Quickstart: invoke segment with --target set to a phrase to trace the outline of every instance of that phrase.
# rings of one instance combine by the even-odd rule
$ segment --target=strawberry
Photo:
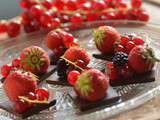
[[[81,98],[81,99],[93,102],[103,99],[107,94],[107,92],[106,92],[108,88],[109,84],[108,76],[107,78],[103,73],[96,69],[90,69],[85,71],[79,76],[77,81],[76,82],[74,86],[74,89],[79,98]]]
[[[87,53],[86,50],[79,47],[71,47],[73,48],[69,48],[64,54],[63,57],[71,61],[72,62],[76,62],[80,60],[82,60],[84,63],[86,67],[89,63],[90,62],[90,58]]]
[[[140,73],[140,74],[148,72],[152,70],[155,64],[155,62],[160,61],[156,58],[155,57],[154,53],[152,49],[144,46],[137,46],[135,47],[131,50],[131,51],[129,55],[129,59],[128,60],[129,64],[136,73]]]
[[[54,31],[50,31],[45,38],[45,43],[48,48],[52,50],[54,50],[54,49],[59,47],[62,46],[63,46],[63,38],[61,34],[60,33],[60,32],[53,30]]]
[[[106,54],[110,54],[112,53],[114,49],[113,50],[114,46],[114,43],[119,41],[120,39],[120,35],[113,27],[107,26],[102,26],[100,27],[96,30],[94,32],[94,40],[97,48],[101,53]]]
[[[3,87],[5,92],[8,97],[12,102],[16,102],[17,101],[19,96],[23,96],[28,95],[29,92],[34,92],[37,87],[37,78],[33,74],[29,72],[25,72],[20,70],[16,71],[12,71],[7,77],[4,82]]]
[[[46,51],[41,48],[37,46],[29,46],[31,47],[24,48],[21,53],[20,56],[21,61],[20,63],[20,67],[25,70],[28,71],[32,72],[32,73],[37,75],[47,72],[47,70],[50,64],[50,60],[48,55]]]

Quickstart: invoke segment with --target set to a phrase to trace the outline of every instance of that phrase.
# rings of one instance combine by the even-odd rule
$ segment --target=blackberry
[[[57,75],[58,75],[60,80],[67,80],[67,70],[69,67],[69,63],[62,59],[59,59],[57,63]]]
[[[115,67],[123,67],[125,64],[126,63],[128,62],[128,55],[126,53],[122,52],[117,52],[113,58],[113,63]]]

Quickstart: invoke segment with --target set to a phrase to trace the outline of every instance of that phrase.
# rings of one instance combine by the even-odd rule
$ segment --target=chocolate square
[[[132,84],[142,83],[146,83],[155,81],[155,70],[153,70],[144,74],[136,74],[132,77],[127,79],[122,78],[117,80],[110,80],[110,85],[114,87],[117,86],[127,85]]]
[[[89,102],[81,99],[77,97],[77,96],[73,90],[69,93],[69,95],[74,102],[79,108],[81,111],[85,111],[90,110],[95,108],[104,107],[110,106],[116,103],[120,102],[121,98],[120,100],[120,97],[115,90],[111,87],[109,87],[109,89],[105,92],[107,92],[107,96],[103,99],[99,101],[95,102]]]
[[[29,109],[25,112],[21,114],[19,114],[14,111],[13,104],[9,101],[1,102],[0,105],[0,109],[1,107],[4,111],[5,110],[10,113],[14,114],[16,116],[23,118],[23,119],[39,113],[44,110],[48,109],[56,104],[56,100],[54,99],[55,100],[51,100],[49,104],[36,104],[36,106],[34,106],[30,109]]]
[[[110,61],[112,61],[113,55],[109,55],[99,54],[93,54],[92,56],[97,59],[105,60]]]

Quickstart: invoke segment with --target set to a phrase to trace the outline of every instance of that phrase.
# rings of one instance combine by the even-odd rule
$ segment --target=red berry
[[[135,43],[131,41],[129,41],[126,46],[126,52],[129,53],[130,53],[131,50],[135,47]]]
[[[95,10],[99,11],[103,10],[106,6],[106,5],[104,1],[92,1],[91,4],[92,9]]]
[[[29,104],[22,100],[20,100],[16,102],[15,105],[15,111],[20,114],[26,112],[31,106]]]
[[[107,67],[107,73],[109,76],[110,80],[115,80],[119,79],[120,75],[119,77],[120,74],[118,73],[120,72],[119,69],[114,67],[113,63],[108,63],[106,67]]]
[[[141,38],[134,38],[132,41],[137,45],[143,45],[144,43],[143,39]]]
[[[15,37],[20,34],[20,27],[21,29],[20,23],[13,21],[8,24],[7,32],[10,37]]]
[[[16,58],[18,59],[13,59],[12,62],[12,66],[18,68],[20,67],[20,58]]]
[[[32,19],[29,12],[28,11],[26,12],[26,11],[21,14],[22,20],[22,24],[25,25],[29,25],[31,23]]]
[[[100,17],[97,13],[93,13],[89,12],[86,14],[86,17],[87,21],[95,21],[99,19]]]
[[[67,9],[70,10],[76,10],[77,8],[77,4],[75,0],[68,0],[65,5],[66,5]]]
[[[78,71],[74,70],[72,71],[70,71],[68,75],[67,81],[68,81],[70,85],[74,85],[76,82],[78,78],[78,77],[80,74]]]
[[[14,68],[12,66],[8,65],[3,65],[1,69],[1,73],[4,78],[5,78],[9,75],[10,71]]]
[[[49,98],[49,93],[47,89],[45,88],[40,88],[36,90],[35,93],[37,95],[37,99],[41,101],[46,100],[50,99]]]
[[[31,92],[27,95],[27,96],[28,99],[32,100],[36,100],[37,98],[35,93]]]
[[[77,60],[76,63],[76,65],[84,69],[86,68],[86,63],[85,65],[84,61],[80,60]]]
[[[40,24],[37,20],[34,20],[30,21],[30,23],[26,25],[22,26],[24,27],[24,31],[27,33],[34,32],[34,31],[38,31],[40,28]]]
[[[140,21],[144,21],[145,22],[149,21],[149,16],[147,12],[145,11],[141,11],[138,18]]]
[[[83,22],[83,20],[82,16],[78,13],[76,14],[74,14],[71,18],[71,22],[74,24],[78,24]]]
[[[61,23],[59,18],[55,18],[52,20],[52,24],[53,28],[56,28],[60,26],[60,22]]]
[[[52,8],[53,4],[51,1],[52,0],[45,0],[41,3],[45,8],[50,9]]]
[[[0,33],[8,32],[7,31],[7,21],[3,20],[1,20],[0,23]]]
[[[72,34],[66,33],[63,38],[63,42],[66,48],[67,47],[68,48],[72,46],[74,42],[74,36],[73,38]]]
[[[121,69],[121,73],[122,77],[127,79],[128,78],[129,78],[133,76],[133,72],[131,68],[127,65],[125,67]]]
[[[62,10],[65,4],[63,0],[54,0],[53,3],[59,10]]]
[[[32,6],[30,10],[30,16],[38,20],[39,20],[40,16],[44,11],[43,7],[40,5],[34,5],[36,6]]]
[[[40,17],[40,22],[43,28],[48,29],[52,29],[52,15],[48,12],[43,13]]]
[[[142,4],[142,1],[140,0],[131,0],[131,4],[132,8],[140,8]]]
[[[125,50],[124,46],[123,46],[119,44],[120,45],[115,45],[114,51],[115,53],[118,52],[125,52]]]
[[[126,46],[127,44],[130,40],[131,39],[127,36],[122,36],[120,42],[120,43],[122,46]]]

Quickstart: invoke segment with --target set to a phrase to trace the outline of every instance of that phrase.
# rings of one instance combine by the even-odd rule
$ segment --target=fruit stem
[[[64,60],[70,64],[75,66],[77,68],[82,71],[84,71],[84,69],[80,67],[73,62],[67,59],[62,56],[60,58]]]
[[[45,100],[43,101],[35,100],[31,100],[24,96],[19,96],[18,98],[23,100],[29,103],[33,103],[37,104],[35,103],[40,104],[49,104],[49,102]]]

